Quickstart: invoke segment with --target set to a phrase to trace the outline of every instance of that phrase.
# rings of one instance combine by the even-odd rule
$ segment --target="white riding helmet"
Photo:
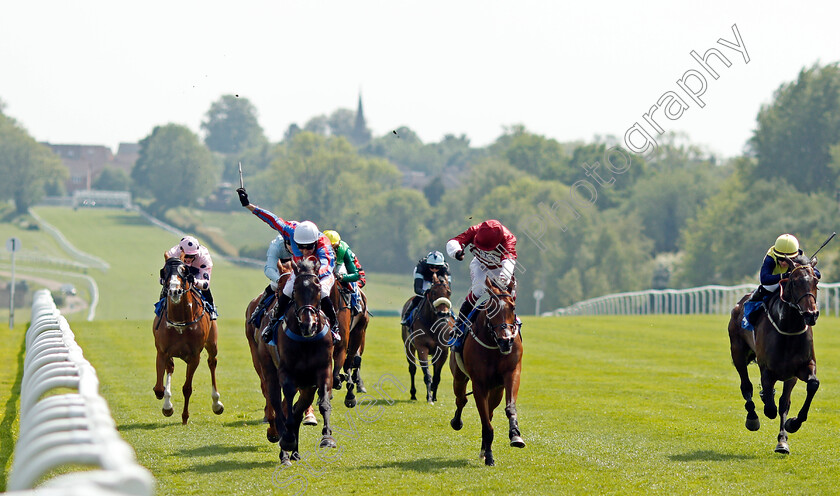
[[[310,221],[304,221],[297,224],[295,228],[293,238],[296,244],[301,245],[316,243],[319,238],[320,233],[316,225]]]
[[[438,251],[432,251],[427,255],[426,260],[427,265],[443,266],[445,264],[444,257],[442,253]]]
[[[197,239],[191,236],[186,236],[182,238],[179,244],[180,248],[184,253],[186,255],[198,255],[200,246]]]

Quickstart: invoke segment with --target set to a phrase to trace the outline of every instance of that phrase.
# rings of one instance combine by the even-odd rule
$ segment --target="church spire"
[[[366,122],[364,117],[362,100],[361,91],[359,91],[358,106],[356,114],[354,126],[351,138],[353,142],[356,146],[362,146],[371,140],[371,132],[367,127]]]

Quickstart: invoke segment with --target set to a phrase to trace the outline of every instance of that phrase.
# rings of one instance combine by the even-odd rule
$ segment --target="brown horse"
[[[493,412],[500,402],[504,391],[506,403],[505,411],[509,421],[510,446],[521,448],[526,445],[520,434],[516,409],[523,351],[520,327],[515,314],[515,302],[512,292],[515,285],[513,281],[504,289],[486,277],[489,298],[480,310],[471,326],[465,341],[462,356],[454,350],[450,360],[450,367],[453,377],[453,387],[456,398],[456,411],[450,423],[453,429],[460,430],[463,425],[461,418],[462,410],[467,402],[466,388],[468,381],[472,380],[474,397],[482,426],[482,439],[480,456],[488,466],[494,465],[492,446],[494,432],[491,423]]]
[[[816,324],[819,313],[816,299],[818,278],[807,257],[800,256],[793,260],[789,260],[789,266],[794,267],[786,278],[782,280],[779,294],[771,297],[756,320],[754,332],[742,328],[743,306],[749,295],[742,298],[732,311],[728,329],[733,363],[741,379],[740,387],[747,412],[746,427],[753,432],[761,428],[752,398],[753,388],[746,365],[755,360],[759,366],[761,381],[760,396],[764,404],[764,415],[773,420],[779,413],[780,421],[780,430],[775,452],[789,454],[788,433],[795,433],[807,419],[811,402],[819,387],[819,381],[816,376],[816,361],[814,351],[812,326]],[[797,416],[788,419],[792,391],[798,379],[807,383],[806,398]],[[779,400],[778,409],[774,401],[774,386],[777,381],[783,381],[783,390]]]
[[[356,314],[350,304],[352,293],[342,287],[337,281],[333,286],[330,297],[336,312],[341,340],[335,347],[334,352],[333,381],[333,389],[341,389],[343,381],[347,381],[347,392],[344,403],[349,408],[355,407],[356,403],[355,388],[361,393],[366,392],[360,374],[360,369],[366,334],[366,330],[370,319],[367,309],[366,294],[359,288],[359,296],[361,300],[361,311]]]
[[[440,381],[442,369],[446,362],[448,353],[448,341],[452,336],[455,320],[451,312],[451,289],[447,278],[433,274],[432,284],[423,296],[415,311],[416,315],[410,325],[402,325],[402,338],[406,353],[411,381],[410,393],[412,400],[416,400],[415,374],[417,368],[415,360],[419,361],[427,391],[426,401],[433,404],[437,399],[437,392]],[[410,298],[403,306],[402,312],[403,316],[411,302]],[[432,373],[428,372],[430,364],[433,368]]]
[[[269,306],[265,309],[260,323],[257,327],[250,323],[250,318],[262,297],[262,293],[252,300],[246,309],[245,320],[245,336],[248,343],[254,368],[260,379],[260,385],[265,401],[263,421],[268,424],[267,433],[267,439],[272,443],[279,442],[279,437],[275,425],[275,415],[271,403],[258,353],[258,343],[261,342],[260,331],[269,323],[272,312],[277,300],[276,296]],[[290,262],[282,263],[278,262],[278,268],[281,274],[278,284],[278,288],[282,289],[291,274],[292,267]]]
[[[264,343],[261,339],[257,339],[257,354],[272,407],[275,413],[275,429],[280,436],[281,462],[288,465],[291,459],[298,459],[299,429],[305,412],[312,403],[317,390],[319,399],[318,406],[324,422],[320,447],[337,447],[330,426],[333,342],[326,317],[320,309],[320,283],[318,275],[319,264],[316,260],[303,260],[299,265],[292,263],[295,278],[292,303],[285,313],[285,330],[278,331],[276,347]],[[301,392],[297,401],[293,403],[297,391]]]
[[[206,349],[208,353],[207,363],[211,373],[213,412],[218,415],[224,410],[216,384],[217,346],[217,332],[216,322],[211,320],[198,290],[193,287],[193,281],[188,275],[188,269],[179,258],[171,258],[166,261],[163,273],[164,284],[168,285],[162,313],[154,320],[153,331],[157,353],[156,364],[156,383],[153,389],[157,398],[164,400],[162,411],[165,416],[171,416],[174,410],[171,400],[171,377],[174,371],[174,357],[181,358],[187,365],[185,382],[182,390],[185,402],[182,414],[182,423],[187,424],[189,416],[188,406],[192,390],[192,380],[199,363],[202,349]],[[164,370],[166,374],[164,387]]]

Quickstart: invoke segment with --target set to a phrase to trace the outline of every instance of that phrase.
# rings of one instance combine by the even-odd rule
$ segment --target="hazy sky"
[[[37,141],[107,145],[115,151],[119,142],[141,140],[157,125],[179,122],[197,132],[212,102],[224,94],[247,96],[259,111],[259,120],[270,140],[278,142],[291,122],[302,125],[315,115],[328,114],[340,107],[354,109],[361,89],[367,121],[376,136],[404,124],[415,130],[425,142],[438,141],[447,133],[466,134],[476,147],[491,143],[508,125],[522,123],[531,131],[562,141],[591,140],[595,134],[621,136],[669,90],[681,95],[690,106],[677,120],[658,119],[664,131],[687,131],[691,140],[727,157],[739,154],[754,128],[756,113],[782,83],[795,79],[802,66],[840,61],[839,3],[817,2],[647,1],[416,1],[328,0],[252,2],[248,1],[33,1],[5,2],[0,20],[0,98],[7,104],[6,113],[20,121]],[[732,63],[728,68],[713,57],[710,65],[719,72],[718,80],[708,77],[702,108],[685,95],[676,83],[689,70],[701,70],[689,52],[703,54],[714,46]],[[721,38],[734,43],[733,24],[737,26],[750,60],[747,64],[741,54],[716,42]]]

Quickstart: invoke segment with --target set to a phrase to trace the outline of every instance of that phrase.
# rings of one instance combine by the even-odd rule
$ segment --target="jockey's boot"
[[[286,295],[282,292],[280,292],[277,302],[273,310],[270,322],[261,332],[261,339],[266,343],[271,342],[273,330],[277,327],[278,324],[283,318],[290,302],[291,302],[291,297]]]
[[[333,305],[329,297],[323,297],[320,304],[321,309],[329,320],[331,330],[333,338],[333,344],[337,344],[341,340],[338,325],[337,319]]]
[[[218,315],[216,309],[214,302],[213,296],[209,288],[205,290],[201,290],[201,293],[209,305],[210,309],[210,316],[211,320],[217,320]]]
[[[265,303],[268,297],[273,291],[269,284],[265,289],[263,293],[248,322],[249,323],[254,326],[260,325],[257,320],[257,316],[261,316],[265,309],[266,303]]]
[[[472,311],[474,307],[474,303],[470,302],[467,298],[462,304],[459,313],[456,325],[455,346],[454,350],[460,353],[463,351],[463,345],[465,340],[464,336],[466,333],[467,326],[471,325],[469,321],[469,315]]]
[[[411,315],[422,299],[422,296],[416,294],[412,299],[401,320],[401,325],[409,325],[411,319]]]
[[[763,285],[759,285],[757,289],[753,291],[751,296],[748,301],[763,301],[764,297],[770,293],[765,289]]]

